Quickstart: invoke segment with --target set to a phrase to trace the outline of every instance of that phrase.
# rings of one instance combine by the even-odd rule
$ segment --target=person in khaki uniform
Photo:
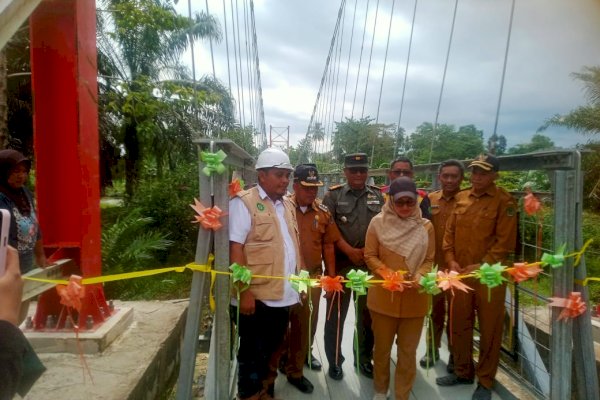
[[[424,273],[430,272],[435,254],[435,237],[432,223],[421,216],[417,201],[418,195],[415,183],[408,177],[400,177],[391,182],[389,193],[389,199],[384,206],[382,212],[372,219],[367,231],[365,250],[365,260],[369,269],[377,275],[377,279],[386,279],[396,271],[402,271],[404,279],[413,282],[411,287],[407,287],[401,292],[392,292],[379,285],[375,285],[370,288],[367,297],[367,305],[371,313],[374,342],[374,400],[386,400],[390,381],[390,359],[391,349],[395,338],[397,346],[397,363],[395,373],[395,399],[402,400],[409,399],[411,390],[416,374],[416,351],[422,331],[424,318],[428,310],[428,295],[419,291],[418,283]]]
[[[294,209],[289,202],[284,200],[292,168],[287,154],[277,148],[268,148],[259,155],[256,164],[258,186],[239,192],[229,203],[229,219],[230,261],[247,267],[255,275],[287,277],[298,272],[302,265],[298,239],[298,229]],[[273,399],[274,376],[270,374],[269,365],[283,341],[289,322],[289,309],[300,300],[288,280],[253,277],[247,290],[241,292],[239,304],[233,292],[230,314],[234,323],[239,308],[239,323],[238,330],[240,339],[237,357],[238,363],[238,399],[264,400]]]
[[[457,196],[460,191],[460,186],[464,177],[464,166],[459,160],[446,160],[440,164],[438,174],[441,190],[436,191],[429,194],[431,214],[431,220],[434,227],[436,248],[435,263],[439,270],[444,270],[446,266],[442,247],[446,224],[455,206]],[[446,301],[447,293],[440,293],[433,296],[431,318],[433,330],[433,338],[430,329],[427,329],[427,345],[429,349],[420,361],[420,366],[424,368],[432,368],[439,359],[439,350],[447,312]],[[447,368],[448,372],[452,373],[454,367],[451,353]],[[447,334],[449,340],[449,325],[448,325]]]
[[[305,268],[309,273],[311,278],[317,278],[323,274],[323,260],[328,275],[335,276],[335,262],[334,243],[340,238],[340,234],[327,208],[317,197],[318,187],[324,186],[320,180],[316,166],[312,164],[303,164],[296,167],[294,174],[294,194],[288,197],[296,209],[296,217],[299,229],[300,249],[305,264]],[[283,346],[280,367],[287,376],[288,381],[299,390],[304,393],[311,393],[314,389],[312,384],[303,374],[303,365],[308,365],[314,370],[320,370],[322,367],[319,361],[312,354],[312,349],[308,346],[313,344],[318,321],[320,297],[322,292],[321,287],[315,287],[311,289],[310,297],[312,301],[312,314],[308,299],[291,307],[290,314],[290,324],[286,341]],[[309,337],[309,320],[311,332]]]
[[[515,248],[517,230],[516,203],[513,197],[503,189],[496,186],[495,181],[498,177],[499,163],[497,158],[489,154],[480,156],[469,165],[471,172],[471,188],[459,193],[454,210],[446,226],[443,248],[448,268],[462,274],[467,274],[479,268],[481,264],[505,263]],[[437,379],[436,384],[443,386],[450,386],[458,384],[472,384],[476,375],[478,379],[478,385],[471,399],[484,400],[491,399],[491,391],[498,366],[501,346],[504,314],[505,284],[493,288],[488,300],[488,287],[474,278],[467,278],[462,281],[474,290],[467,292],[455,291],[454,296],[452,327],[452,351],[455,367],[454,373]],[[477,314],[480,338],[478,363],[476,369],[473,362],[473,328]]]

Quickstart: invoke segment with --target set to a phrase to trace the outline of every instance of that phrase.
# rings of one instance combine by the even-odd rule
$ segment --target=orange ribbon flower
[[[442,271],[438,271],[437,274],[439,282],[438,287],[444,291],[456,289],[463,291],[466,293],[470,290],[474,290],[468,286],[461,281],[458,272],[454,271],[446,272]]]
[[[67,285],[57,285],[56,288],[58,294],[60,298],[60,303],[68,307],[70,307],[80,312],[82,307],[82,300],[85,296],[85,289],[82,283],[82,277],[77,275],[71,275],[71,276]]]
[[[390,291],[395,292],[393,291],[403,292],[406,284],[411,284],[404,280],[403,275],[403,271],[391,271],[383,276],[384,280],[382,287]]]
[[[567,298],[550,297],[549,299],[552,301],[548,306],[555,307],[564,307],[563,311],[559,314],[558,320],[562,319],[567,320],[570,318],[574,318],[580,315],[585,312],[586,308],[586,304],[582,301],[580,292],[571,292]]]
[[[543,271],[538,265],[537,263],[532,264],[522,263],[514,263],[512,268],[505,269],[513,278],[515,282],[519,283],[529,279],[536,278],[539,273]]]
[[[527,193],[524,197],[524,209],[527,214],[531,216],[535,214],[539,211],[541,207],[541,203],[540,202],[537,198],[532,192],[530,188],[526,188]]]
[[[317,285],[321,287],[324,290],[328,292],[332,291],[335,292],[343,292],[343,284],[342,286],[343,277],[341,276],[332,277],[328,276],[321,276]]]
[[[232,197],[236,196],[236,194],[242,190],[240,179],[234,179],[231,183],[230,181],[228,188],[229,196]]]
[[[198,213],[195,217],[194,223],[200,223],[204,229],[211,229],[215,231],[219,229],[223,226],[222,225],[219,218],[225,215],[221,209],[217,206],[211,208],[207,208],[203,206],[201,202],[196,199],[194,199],[195,204],[189,206],[193,209]]]

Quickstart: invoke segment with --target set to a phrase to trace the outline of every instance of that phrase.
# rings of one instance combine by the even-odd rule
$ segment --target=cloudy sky
[[[581,84],[569,75],[585,66],[600,65],[600,0],[516,0],[513,26],[497,132],[507,138],[509,147],[527,142],[547,117],[566,112],[585,103]],[[340,6],[340,0],[254,0],[266,127],[290,127],[292,145],[305,136],[315,103]],[[472,124],[484,131],[485,139],[493,133],[499,96],[511,7],[511,0],[459,0],[455,26],[438,121],[457,126]],[[354,116],[376,116],[393,0],[380,0],[377,12],[377,0],[347,0],[344,27],[339,58],[333,56],[332,64],[338,72],[337,99],[334,85],[327,86],[321,97],[330,99],[317,107],[317,117],[322,120],[332,114],[335,121],[350,116],[354,107]],[[435,122],[454,9],[453,0],[418,0],[401,124],[409,134],[422,122]],[[391,27],[389,50],[381,99],[379,122],[398,123],[414,5],[414,1],[396,0]],[[232,94],[237,94],[231,27],[231,0],[209,0],[209,10],[223,25],[223,2],[226,6],[229,35]],[[588,138],[571,131],[552,128],[544,132],[559,146],[567,147],[586,142]],[[227,85],[228,77],[226,44],[214,43],[215,75]],[[195,45],[197,75],[212,74],[211,59],[208,43]],[[366,15],[366,29],[360,76],[357,71]],[[193,0],[193,11],[205,11],[205,1]],[[372,39],[374,44],[368,86],[366,76]],[[238,0],[240,27],[243,36],[243,0]],[[187,1],[180,0],[177,9],[187,15]],[[356,16],[352,49],[350,43],[355,4]],[[346,86],[346,103],[341,104]]]

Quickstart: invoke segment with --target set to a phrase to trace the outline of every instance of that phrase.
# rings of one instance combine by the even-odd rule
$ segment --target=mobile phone
[[[5,209],[0,209],[0,277],[5,273],[8,241],[8,237],[11,219],[9,211]]]

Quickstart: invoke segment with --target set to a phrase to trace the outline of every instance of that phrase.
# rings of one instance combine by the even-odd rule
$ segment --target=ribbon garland
[[[308,287],[313,287],[317,285],[317,281],[310,278],[309,272],[305,270],[301,270],[299,275],[291,274],[289,279],[292,287],[296,292],[301,293],[308,293]]]
[[[571,292],[567,298],[550,297],[551,303],[549,303],[549,307],[559,307],[563,308],[562,312],[558,316],[557,320],[566,320],[572,319],[582,314],[586,311],[586,304],[582,301],[580,292]]]
[[[423,288],[419,291],[432,295],[440,294],[441,291],[438,285],[436,280],[437,276],[437,265],[431,271],[423,275],[420,280],[419,285]]]
[[[542,267],[548,265],[555,269],[563,266],[565,258],[565,254],[566,244],[563,244],[555,254],[543,253],[541,260]]]
[[[215,153],[207,152],[201,152],[201,160],[207,165],[201,170],[205,175],[210,177],[213,172],[220,174],[224,173],[226,169],[223,163],[227,155],[223,150],[219,150],[219,151]]]
[[[367,294],[367,288],[371,286],[371,284],[369,281],[373,276],[362,270],[357,270],[351,269],[346,276],[347,278],[346,287],[351,289],[358,296]]]
[[[241,191],[244,185],[244,183],[242,179],[236,178],[229,183],[228,188],[228,192],[230,197],[234,197],[237,193]]]
[[[479,269],[474,271],[473,274],[474,277],[480,280],[480,282],[488,287],[488,302],[491,301],[491,289],[500,285],[507,280],[502,276],[502,272],[506,269],[499,263],[489,265],[488,263],[484,263]]]
[[[198,199],[194,198],[195,204],[190,206],[197,214],[193,223],[200,223],[204,229],[211,229],[215,231],[221,228],[222,224],[219,219],[226,214],[217,206],[209,208],[205,207]]]

